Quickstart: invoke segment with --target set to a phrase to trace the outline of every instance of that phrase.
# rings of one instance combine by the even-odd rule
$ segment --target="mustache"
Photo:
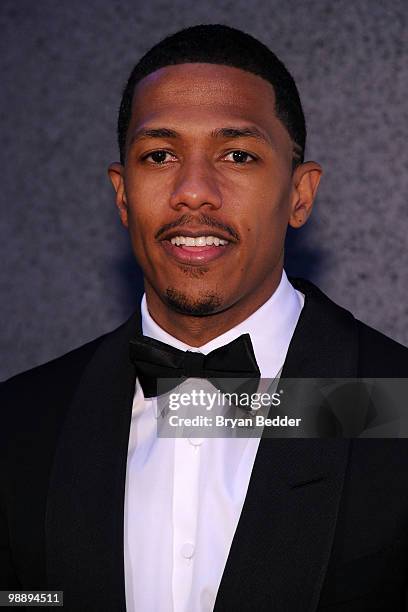
[[[158,239],[166,232],[172,229],[195,224],[196,225],[205,226],[222,230],[231,235],[237,242],[239,239],[238,233],[229,225],[214,219],[207,215],[203,214],[196,216],[185,214],[177,220],[168,223],[161,227],[155,235],[155,238]]]

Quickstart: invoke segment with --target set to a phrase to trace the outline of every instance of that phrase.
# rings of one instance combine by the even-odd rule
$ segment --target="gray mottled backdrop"
[[[334,300],[352,310],[357,316],[401,342],[407,343],[408,233],[407,114],[408,110],[407,3],[402,0],[379,2],[375,0],[350,1],[242,0],[213,2],[105,0],[101,1],[1,0],[1,173],[2,177],[1,298],[1,379],[57,356],[119,325],[131,312],[140,295],[141,280],[133,261],[125,230],[120,225],[106,171],[108,163],[117,158],[115,124],[121,91],[130,69],[144,51],[163,36],[185,26],[200,23],[220,22],[245,29],[267,43],[284,60],[299,85],[309,127],[308,157],[319,161],[326,169],[313,219],[296,237],[290,235],[287,269],[317,282]]]

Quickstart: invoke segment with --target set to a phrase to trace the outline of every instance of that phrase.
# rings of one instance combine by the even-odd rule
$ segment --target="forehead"
[[[282,137],[290,138],[275,113],[275,95],[272,85],[263,78],[238,68],[213,64],[187,63],[162,68],[152,73],[140,81],[135,88],[132,105],[132,114],[130,127],[134,129],[146,123],[172,121],[181,122],[185,125],[208,125],[209,130],[217,126],[216,122],[229,120],[246,122],[257,125],[262,129],[272,132],[282,132]]]

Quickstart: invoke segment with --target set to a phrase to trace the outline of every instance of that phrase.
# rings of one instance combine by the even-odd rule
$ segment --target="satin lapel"
[[[71,611],[119,612],[125,609],[123,538],[124,497],[127,454],[132,402],[136,375],[129,358],[129,340],[140,322],[137,314],[117,330],[107,335],[101,343],[84,373],[78,391],[69,411],[58,443],[49,490],[46,521],[47,571],[50,588],[64,589],[64,610]]]
[[[215,612],[234,610],[257,612],[275,610],[283,611],[312,612],[316,609],[331,549],[348,456],[349,442],[344,439],[280,439],[263,438],[260,443],[245,501],[216,600]],[[306,296],[305,304],[289,349],[282,377],[357,377],[357,337],[354,318],[346,311],[336,306],[315,287],[305,281],[291,281]]]

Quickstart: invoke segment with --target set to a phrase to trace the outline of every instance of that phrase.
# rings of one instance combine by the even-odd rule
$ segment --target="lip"
[[[221,246],[208,245],[193,247],[183,247],[172,244],[169,239],[164,239],[160,241],[163,248],[167,254],[179,263],[194,265],[201,265],[206,264],[223,256],[229,252],[232,246],[231,243]],[[202,233],[196,234],[188,233],[183,231],[183,235],[196,237],[202,235]]]
[[[197,237],[211,235],[227,241],[230,243],[234,243],[237,241],[229,234],[227,234],[218,230],[214,230],[208,227],[199,229],[177,228],[170,231],[164,234],[159,240],[166,241],[170,241],[174,237],[181,235],[191,237]]]

